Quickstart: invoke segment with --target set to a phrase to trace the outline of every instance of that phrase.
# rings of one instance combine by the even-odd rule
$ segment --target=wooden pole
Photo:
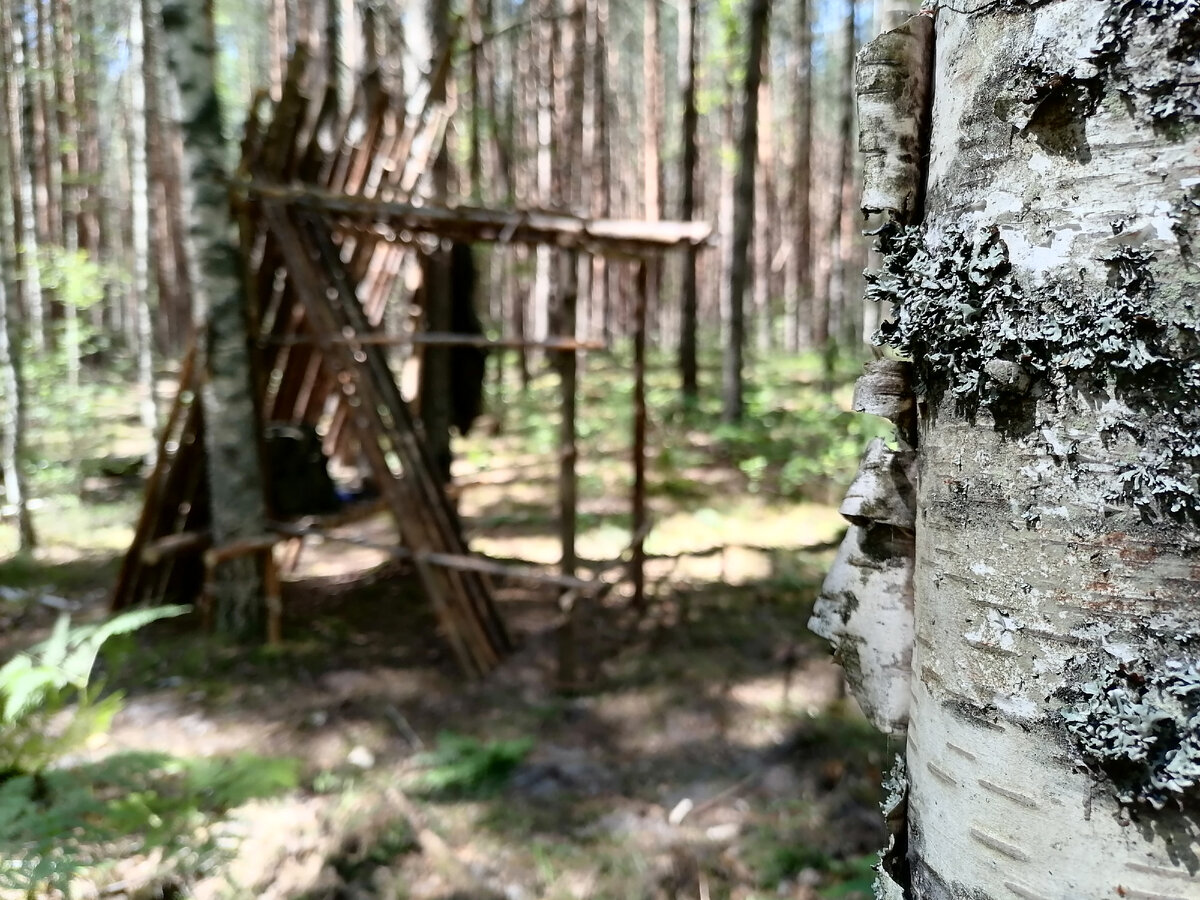
[[[633,587],[633,605],[640,610],[645,608],[644,560],[644,524],[646,520],[646,475],[645,471],[646,441],[645,331],[649,295],[655,282],[654,274],[651,269],[655,262],[646,259],[638,266],[634,315],[634,378],[633,463],[634,479],[632,495],[632,530],[634,535],[630,570]]]
[[[577,433],[576,419],[577,397],[577,356],[573,353],[562,353],[558,359],[561,387],[560,454],[559,502],[560,506],[561,572],[564,576],[574,576],[576,564],[577,498]],[[562,289],[561,306],[563,339],[573,339],[575,332],[579,252],[565,252],[559,255]]]
[[[550,244],[559,248],[584,250],[601,255],[637,257],[674,247],[708,245],[714,231],[708,222],[645,221],[591,218],[565,213],[540,210],[499,210],[464,206],[446,207],[427,204],[419,206],[410,203],[336,193],[308,187],[295,187],[254,180],[240,180],[233,187],[262,200],[338,218],[366,228],[386,240],[406,241],[421,233],[471,242]]]
[[[493,349],[520,349],[533,348],[554,352],[570,353],[587,350],[607,351],[608,345],[601,341],[577,340],[565,337],[551,337],[541,341],[528,340],[520,338],[504,338],[494,339],[475,334],[426,332],[409,335],[398,335],[373,332],[351,336],[331,337],[329,343],[339,345],[405,346],[410,345],[467,346],[483,347]],[[309,345],[318,343],[318,338],[310,334],[298,334],[284,335],[261,335],[256,342],[261,346],[284,346]]]

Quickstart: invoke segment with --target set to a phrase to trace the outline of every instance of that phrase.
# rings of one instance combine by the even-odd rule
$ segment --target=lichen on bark
[[[972,421],[985,411],[1000,432],[1016,438],[1039,429],[1038,401],[1057,407],[1109,397],[1139,416],[1109,415],[1101,421],[1101,436],[1110,446],[1122,442],[1137,447],[1136,457],[1123,460],[1108,490],[1108,500],[1132,502],[1148,519],[1170,518],[1200,524],[1200,413],[1192,399],[1200,394],[1200,335],[1194,318],[1164,321],[1149,301],[1156,288],[1151,253],[1132,245],[1120,246],[1103,260],[1109,275],[1105,287],[1060,280],[1029,288],[1015,275],[1005,243],[996,227],[980,229],[972,236],[947,228],[931,247],[922,228],[889,226],[880,231],[881,270],[868,274],[867,298],[894,304],[894,318],[881,326],[875,342],[892,346],[915,362],[917,388],[934,409],[948,392],[962,414]]]
[[[1095,60],[1107,73],[1109,82],[1127,101],[1160,127],[1200,120],[1200,58],[1194,50],[1200,43],[1200,0],[1117,0],[1111,2],[1100,28]]]
[[[1123,662],[1110,657],[1091,678],[1066,691],[1069,702],[1061,713],[1067,729],[1087,764],[1107,776],[1122,804],[1142,803],[1160,811],[1169,804],[1180,806],[1200,800],[1200,660],[1170,656],[1155,666],[1142,659]]]

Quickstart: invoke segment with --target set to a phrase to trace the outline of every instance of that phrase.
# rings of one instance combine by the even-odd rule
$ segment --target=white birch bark
[[[916,637],[908,744],[911,897],[919,898],[1147,898],[1177,900],[1200,897],[1200,465],[1200,283],[1195,256],[1200,216],[1200,5],[1194,0],[1012,0],[1002,3],[971,0],[937,10],[932,134],[923,230],[895,240],[870,293],[900,303],[891,339],[915,359],[921,404],[916,575]]]
[[[150,226],[147,158],[145,81],[141,76],[143,65],[144,32],[141,1],[131,4],[129,51],[129,62],[131,94],[131,134],[130,159],[132,230],[134,257],[134,301],[137,312],[137,377],[139,418],[146,433],[154,435],[157,425],[153,378],[149,246]],[[155,443],[151,441],[146,460],[147,465],[154,465]]]
[[[181,0],[163,0],[162,15],[170,68],[178,87],[190,214],[189,241],[193,254],[195,314],[203,326],[206,378],[202,394],[214,544],[221,545],[265,533],[265,504],[258,450],[258,422],[252,392],[246,301],[224,169],[226,147],[214,74],[215,50],[211,20],[206,18],[204,7]],[[255,637],[263,620],[261,573],[254,557],[244,557],[219,566],[213,587],[216,626],[227,634]]]

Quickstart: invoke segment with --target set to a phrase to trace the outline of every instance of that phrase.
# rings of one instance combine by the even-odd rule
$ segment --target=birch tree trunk
[[[0,138],[0,394],[4,401],[0,406],[0,470],[5,492],[5,505],[14,509],[17,517],[19,549],[24,552],[35,550],[37,543],[28,502],[29,498],[24,468],[26,425],[26,398],[24,372],[22,364],[22,331],[19,326],[24,273],[16,243],[23,229],[13,201],[19,198],[20,158],[18,91],[13,80],[21,68],[16,63],[13,18],[8,4],[0,0],[0,117],[7,134]]]
[[[1200,427],[1200,273],[1200,6],[1193,0],[1062,0],[995,3],[971,0],[937,10],[935,84],[924,225],[885,234],[883,270],[867,293],[899,304],[887,339],[915,361],[920,410],[915,647],[908,747],[911,896],[924,900],[951,898],[1195,898],[1200,882]]]
[[[149,188],[147,162],[147,112],[145,82],[143,78],[145,35],[143,13],[148,4],[139,1],[131,4],[129,34],[132,140],[129,150],[130,160],[133,261],[133,299],[136,310],[138,343],[136,348],[139,419],[148,434],[154,434],[157,426],[154,392],[150,278],[150,239]],[[147,465],[153,465],[155,450],[151,450],[146,459]]]
[[[258,449],[257,415],[252,394],[247,312],[240,261],[225,179],[225,143],[214,73],[215,52],[210,2],[195,4],[182,0],[163,0],[162,15],[170,68],[178,86],[191,214],[190,236],[195,262],[194,303],[204,331],[206,378],[202,394],[214,545],[265,534],[264,494]],[[263,615],[261,572],[253,555],[225,563],[217,569],[213,591],[216,628],[227,634],[250,637],[260,634]]]

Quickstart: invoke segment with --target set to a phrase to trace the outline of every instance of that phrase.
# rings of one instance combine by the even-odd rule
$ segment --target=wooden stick
[[[205,567],[211,570],[221,563],[252,554],[259,553],[272,548],[279,542],[279,535],[269,534],[244,538],[234,542],[220,546],[211,548],[205,552],[204,557]]]
[[[610,349],[604,341],[580,340],[557,337],[548,338],[540,341],[516,338],[504,338],[494,339],[472,334],[423,332],[410,335],[401,335],[374,333],[329,338],[330,344],[347,345],[405,346],[412,345],[456,346],[469,346],[499,349],[539,349],[554,352],[603,351]],[[258,346],[278,346],[285,347],[317,344],[320,340],[311,334],[290,334],[281,336],[273,335],[260,335],[257,340]]]
[[[268,549],[263,554],[264,598],[267,615],[267,644],[273,646],[278,646],[282,641],[282,615],[283,609],[281,583],[279,569],[272,549]]]
[[[207,549],[211,545],[212,537],[209,531],[183,532],[162,537],[143,545],[140,556],[142,564],[148,566],[156,566],[168,557]]]
[[[432,566],[460,571],[469,571],[514,580],[555,586],[577,590],[586,590],[595,586],[595,581],[565,575],[545,572],[528,563],[515,563],[503,562],[478,556],[435,552],[414,552],[404,546],[383,544],[355,537],[331,535],[316,527],[283,522],[270,521],[267,526],[281,535],[292,537],[316,537],[326,541],[346,544],[384,552],[399,560],[419,560]]]
[[[388,233],[374,232],[389,240],[397,239],[395,232],[436,235],[475,242],[511,241],[534,244],[548,244],[605,255],[640,256],[674,247],[707,245],[714,231],[707,222],[688,222],[591,219],[567,213],[532,210],[499,210],[471,207],[443,207],[346,195],[311,188],[282,185],[252,179],[236,182],[235,187],[264,200],[337,216],[372,228],[384,227]]]
[[[649,261],[643,261],[638,267],[636,283],[634,347],[634,373],[633,460],[634,478],[631,515],[633,536],[630,571],[633,588],[633,606],[639,610],[645,607],[644,539],[640,536],[646,521],[646,384],[645,373],[646,351],[646,320],[649,295],[654,283],[654,274]]]
[[[577,357],[573,354],[562,354],[556,360],[560,379],[559,480],[559,526],[561,549],[560,571],[565,576],[574,576],[576,559],[578,477],[577,472]],[[560,254],[561,314],[563,335],[574,336],[578,295],[578,252],[572,251]]]

